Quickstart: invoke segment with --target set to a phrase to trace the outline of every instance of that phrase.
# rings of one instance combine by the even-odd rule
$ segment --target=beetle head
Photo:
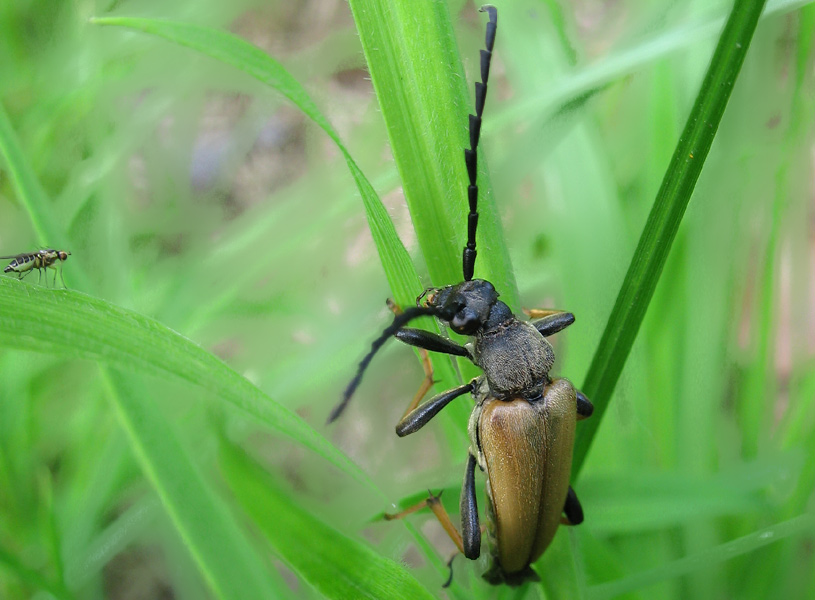
[[[472,335],[486,323],[490,315],[492,308],[498,301],[498,294],[492,284],[485,280],[476,279],[441,288],[428,288],[417,300],[417,305],[432,309],[434,314],[441,320],[446,322],[454,332],[464,335]]]

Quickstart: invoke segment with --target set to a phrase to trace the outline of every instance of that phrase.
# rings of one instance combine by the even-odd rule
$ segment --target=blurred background
[[[197,2],[14,0],[0,4],[0,101],[69,241],[66,285],[154,318],[211,351],[281,404],[293,410],[352,457],[393,503],[422,490],[447,488],[454,503],[466,456],[465,423],[444,422],[403,440],[392,429],[423,378],[411,351],[391,343],[375,361],[347,414],[332,428],[324,421],[371,341],[388,322],[387,289],[353,179],[333,142],[284,98],[233,68],[149,35],[88,23],[91,16],[141,16],[188,22],[234,32],[275,57],[311,93],[381,197],[421,274],[428,259],[420,257],[349,7],[341,0]],[[587,516],[584,526],[558,534],[558,543],[572,547],[583,592],[589,597],[696,598],[815,598],[812,522],[764,548],[764,529],[813,511],[815,420],[814,10],[804,2],[769,2],[649,311],[576,487]],[[581,385],[709,58],[730,2],[520,0],[498,4],[501,17],[482,140],[524,306],[567,308],[578,322],[555,339],[556,371]],[[5,349],[0,353],[0,598],[50,598],[36,579],[64,579],[75,598],[206,598],[212,595],[141,471],[93,363]],[[214,488],[221,491],[217,446],[222,436],[243,447],[310,513],[354,537],[361,532],[382,555],[406,562],[432,593],[442,595],[438,573],[416,552],[403,525],[364,522],[389,507],[325,462],[182,383],[145,378],[144,385]],[[0,255],[37,249],[37,236],[4,167],[0,165]],[[472,2],[448,1],[468,77],[473,81],[484,28]],[[446,559],[452,546],[429,515],[412,519]],[[284,573],[295,597],[320,597],[263,548],[269,567]],[[495,592],[476,582],[483,565],[455,564],[480,598]],[[87,290],[71,281],[74,262],[91,277]],[[516,597],[543,598],[544,590],[533,585]]]

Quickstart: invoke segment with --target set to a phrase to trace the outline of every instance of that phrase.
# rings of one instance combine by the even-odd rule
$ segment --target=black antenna
[[[470,281],[473,277],[476,254],[476,233],[478,221],[477,203],[478,199],[477,172],[477,150],[487,89],[487,84],[497,27],[497,9],[491,5],[484,5],[478,11],[488,13],[489,19],[486,28],[485,44],[487,48],[480,51],[481,71],[481,82],[475,82],[475,115],[469,114],[470,148],[465,148],[465,161],[469,178],[468,195],[469,204],[468,225],[468,240],[463,252],[463,272],[465,281]]]
[[[387,339],[396,334],[402,327],[415,318],[426,315],[431,315],[435,314],[433,309],[429,307],[411,307],[406,309],[401,313],[396,315],[393,321],[372,344],[371,349],[359,364],[357,373],[344,391],[342,400],[332,411],[327,422],[329,424],[338,418],[344,410],[353,394],[358,386],[364,373],[373,357]]]

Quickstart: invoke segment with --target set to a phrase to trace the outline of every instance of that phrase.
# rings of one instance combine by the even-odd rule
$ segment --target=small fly
[[[43,270],[49,268],[57,269],[56,264],[59,260],[60,264],[59,272],[63,287],[66,287],[62,273],[61,263],[65,261],[71,253],[66,251],[51,249],[42,249],[35,252],[6,256],[0,256],[0,259],[11,259],[11,261],[4,269],[4,273],[15,272],[20,280],[35,269],[39,270],[40,282]],[[56,271],[54,277],[54,286],[56,283]]]

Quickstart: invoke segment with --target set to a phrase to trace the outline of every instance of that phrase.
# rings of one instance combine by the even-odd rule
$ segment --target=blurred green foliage
[[[391,344],[373,364],[346,416],[330,429],[323,422],[372,339],[389,319],[383,300],[391,293],[366,222],[360,190],[335,142],[284,97],[239,70],[196,51],[133,30],[91,24],[90,17],[145,17],[234,32],[274,57],[305,90],[385,204],[425,286],[436,265],[418,250],[350,11],[344,2],[76,2],[15,0],[0,4],[0,112],[5,160],[0,166],[0,255],[57,245],[73,252],[64,269],[69,291],[3,278],[0,290],[0,598],[438,597],[451,545],[426,514],[398,523],[368,522],[382,510],[425,489],[445,489],[453,512],[466,454],[466,399],[417,435],[397,440],[392,428],[422,377],[408,349]],[[562,531],[537,567],[544,585],[495,590],[480,581],[482,566],[458,558],[450,598],[571,598],[806,598],[815,596],[813,502],[815,482],[815,218],[813,160],[815,10],[805,2],[769,2],[633,350],[576,485],[587,516],[584,526]],[[557,371],[581,385],[708,62],[729,3],[564,3],[518,0],[499,3],[500,23],[482,142],[522,306],[568,308],[579,320],[556,339]],[[469,2],[448,2],[469,81],[475,78],[484,25]],[[479,261],[491,244],[479,242]]]

